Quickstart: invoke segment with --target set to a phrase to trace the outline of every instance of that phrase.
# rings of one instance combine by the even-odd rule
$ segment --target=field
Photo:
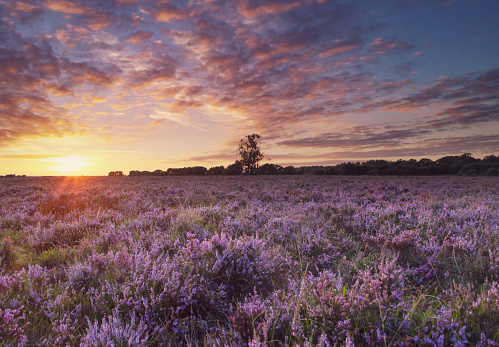
[[[394,177],[242,177],[180,177],[4,178],[0,180],[0,345],[95,346],[189,345],[226,346],[316,346],[350,345],[451,346],[499,346],[499,179],[491,177],[398,178]]]

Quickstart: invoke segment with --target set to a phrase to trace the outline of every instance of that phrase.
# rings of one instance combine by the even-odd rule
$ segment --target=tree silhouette
[[[260,148],[260,135],[256,134],[248,135],[247,134],[246,138],[240,140],[238,149],[238,153],[241,158],[241,162],[245,173],[250,174],[256,174],[258,169],[258,162],[262,160],[264,156]]]

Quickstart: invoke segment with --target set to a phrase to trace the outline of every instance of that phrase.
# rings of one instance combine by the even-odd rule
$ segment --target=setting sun
[[[40,159],[45,162],[53,163],[53,165],[48,166],[48,170],[57,172],[60,175],[70,174],[74,174],[83,171],[93,164],[88,159],[83,157],[79,155],[71,155],[69,156],[52,158]]]

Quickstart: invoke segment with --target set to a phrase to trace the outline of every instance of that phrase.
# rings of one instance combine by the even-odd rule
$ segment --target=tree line
[[[303,166],[297,168],[293,166],[284,166],[268,163],[264,164],[253,169],[253,175],[301,175],[305,174],[320,175],[361,176],[367,175],[376,176],[429,176],[448,175],[471,176],[499,176],[499,157],[492,155],[487,156],[482,159],[474,158],[468,152],[459,156],[447,156],[434,161],[426,158],[418,160],[413,159],[392,161],[382,160],[371,160],[364,162],[351,162],[343,163],[333,166]],[[149,171],[130,171],[130,176],[206,176],[229,175],[239,175],[248,174],[240,160],[226,167],[218,166],[208,168],[201,166],[178,168],[171,168],[165,171],[161,170]]]
[[[331,166],[303,166],[299,168],[292,166],[284,166],[268,163],[259,166],[259,162],[265,157],[260,146],[261,137],[257,134],[251,134],[240,140],[237,150],[237,154],[240,159],[227,166],[217,166],[209,168],[201,166],[178,168],[171,168],[167,170],[143,171],[134,170],[129,172],[129,176],[189,176],[240,175],[244,174],[251,175],[299,175],[303,174],[357,176],[367,175],[378,176],[426,176],[449,175],[474,176],[499,176],[499,158],[494,155],[487,156],[482,159],[475,158],[469,153],[465,153],[459,156],[446,156],[434,161],[428,158],[392,161],[382,160],[371,160],[364,162],[349,162]],[[119,171],[109,172],[109,176],[116,176]]]
[[[406,160],[389,161],[383,160],[371,160],[360,163],[359,162],[353,163],[352,162],[344,163],[333,166],[317,167],[313,170],[313,174],[318,175],[345,175],[402,176],[429,176],[448,175],[471,176],[499,176],[499,157],[492,155],[487,156],[482,159],[472,157],[471,153],[465,153],[459,156],[446,156],[434,161],[427,158],[423,158],[418,161],[414,159]]]
[[[165,171],[161,170],[149,171],[143,171],[133,170],[128,174],[131,176],[203,176],[232,175],[241,175],[246,174],[243,166],[239,160],[234,163],[226,167],[222,166],[217,166],[209,168],[201,166],[178,168],[170,168]],[[258,167],[250,174],[257,175],[292,175],[303,174],[305,170],[298,169],[292,166],[282,167],[284,166],[268,163]]]

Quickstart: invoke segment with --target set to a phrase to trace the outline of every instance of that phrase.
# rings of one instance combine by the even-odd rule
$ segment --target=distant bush
[[[225,168],[222,172],[223,175],[241,175],[243,172],[244,168],[241,162],[239,161],[237,161]]]

